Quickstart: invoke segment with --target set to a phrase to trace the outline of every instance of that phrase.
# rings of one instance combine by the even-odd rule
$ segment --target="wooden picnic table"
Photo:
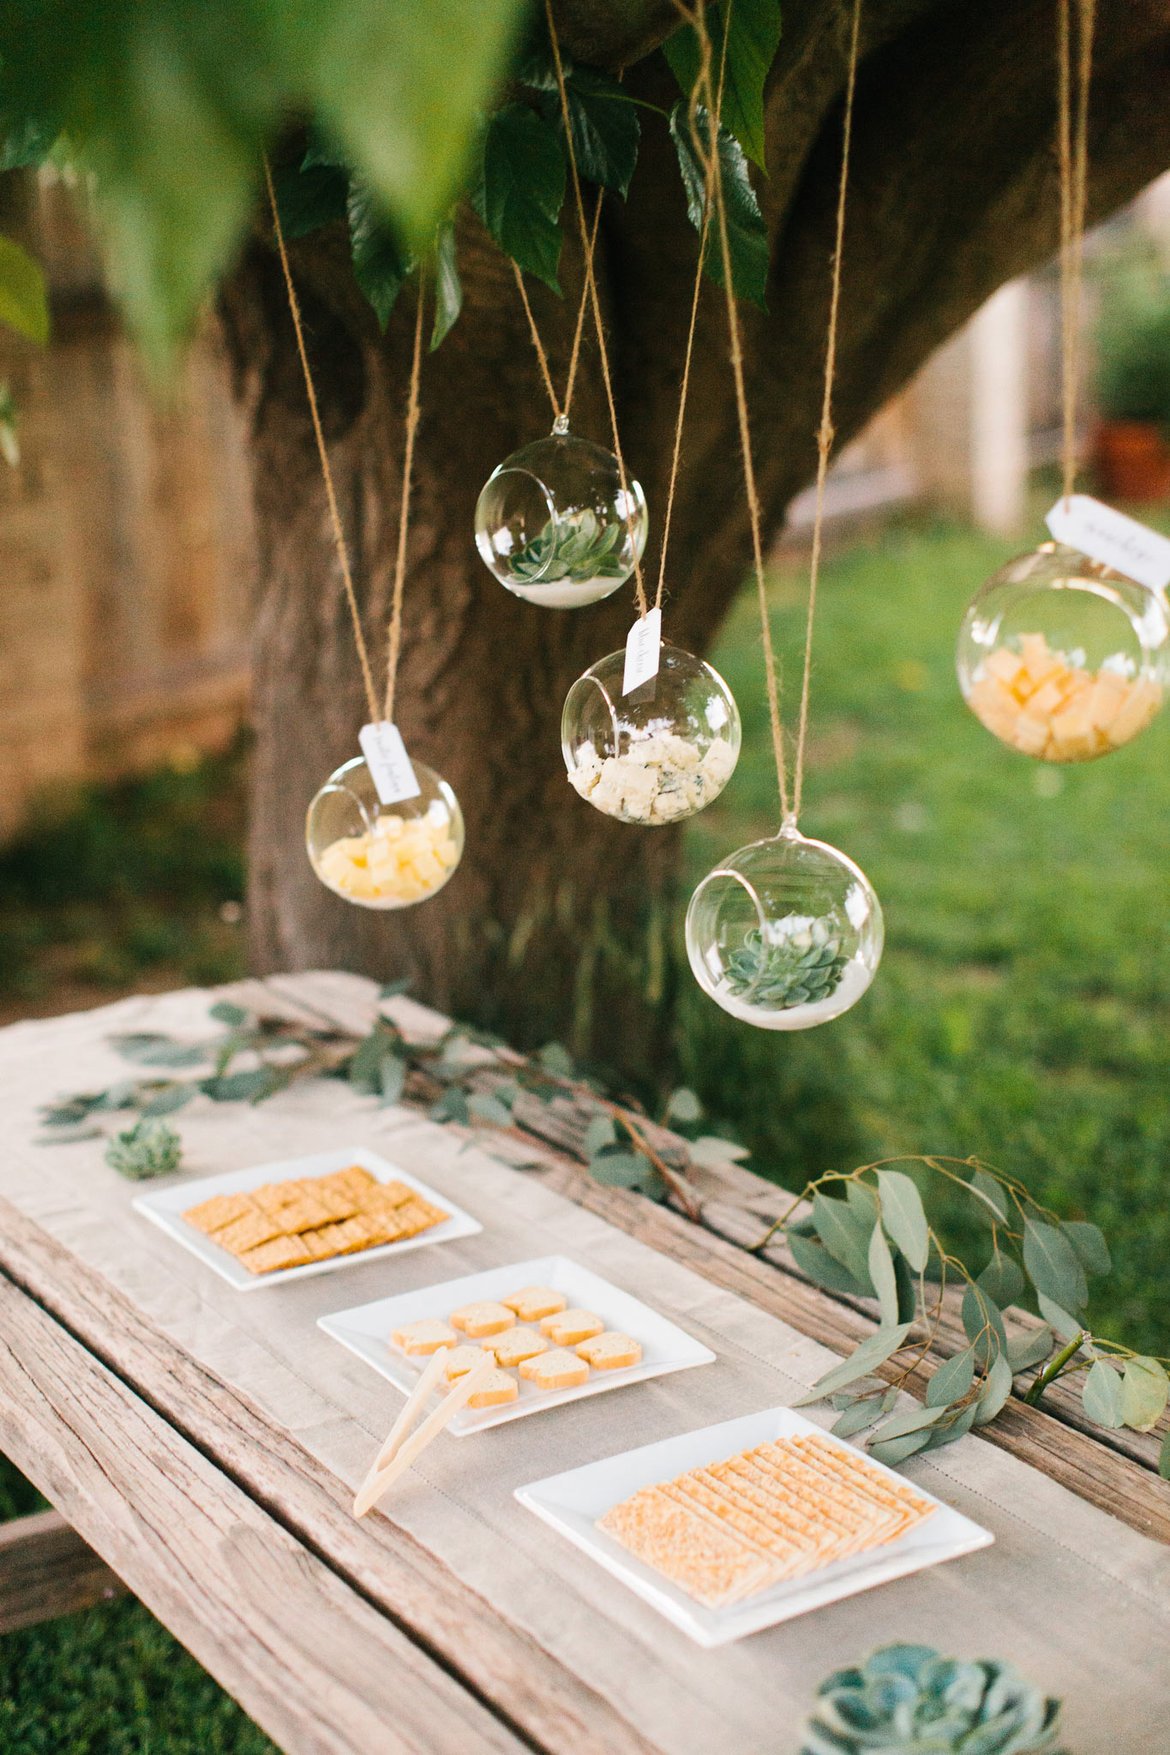
[[[1155,1476],[1151,1441],[1129,1434],[1091,1435],[1059,1393],[1045,1410],[1014,1403],[988,1432],[906,1465],[908,1474],[994,1531],[996,1546],[712,1652],[702,1650],[515,1502],[515,1486],[635,1445],[795,1398],[874,1322],[867,1307],[832,1298],[799,1278],[781,1245],[753,1254],[779,1192],[739,1168],[703,1178],[698,1221],[586,1176],[572,1102],[516,1111],[525,1144],[430,1121],[411,1103],[384,1108],[334,1080],[302,1083],[257,1107],[197,1101],[182,1112],[186,1172],[204,1175],[341,1145],[372,1147],[417,1173],[484,1222],[478,1236],[242,1296],[130,1208],[135,1189],[104,1167],[99,1143],[37,1145],[37,1105],[126,1075],[107,1038],[116,1029],[207,1035],[210,994],[190,989],[0,1031],[0,1445],[59,1512],[7,1528],[0,1540],[0,1631],[93,1599],[125,1582],[287,1752],[337,1752],[526,1750],[654,1755],[793,1750],[818,1680],[893,1638],[928,1642],[965,1656],[1006,1656],[1066,1703],[1068,1746],[1080,1755],[1167,1749],[1165,1653],[1170,1624],[1170,1487]],[[574,1255],[668,1314],[714,1350],[717,1363],[432,1446],[384,1507],[360,1524],[349,1514],[353,1491],[400,1401],[395,1391],[316,1328],[319,1314],[491,1265],[554,1252]],[[365,1031],[378,990],[352,976],[322,973],[238,985],[231,996]],[[393,1002],[406,1029],[438,1032],[446,1022],[407,1001]]]

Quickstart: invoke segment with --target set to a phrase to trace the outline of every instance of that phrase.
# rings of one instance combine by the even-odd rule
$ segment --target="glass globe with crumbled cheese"
[[[658,674],[630,694],[622,695],[625,649],[609,654],[580,676],[567,694],[562,715],[562,750],[570,783],[581,797],[603,813],[628,823],[660,827],[692,816],[712,802],[725,787],[735,767],[742,739],[738,707],[726,683],[708,663],[679,648],[663,643]]]
[[[608,597],[629,579],[646,546],[648,523],[645,500],[639,482],[628,478],[624,489],[617,459],[611,452],[569,432],[566,419],[560,416],[551,435],[512,454],[494,470],[480,493],[475,512],[475,540],[482,559],[501,584],[523,601],[555,610],[577,608]]]
[[[1170,681],[1170,610],[1162,593],[1128,578],[1068,546],[1051,541],[1012,560],[984,585],[968,605],[959,633],[956,660],[962,697],[981,723],[1006,746],[1047,763],[1080,763],[1095,760],[1132,741],[1161,710]]]
[[[465,842],[461,808],[450,785],[427,766],[415,760],[412,764],[420,789],[418,796],[387,805],[381,802],[364,757],[358,755],[338,768],[312,799],[306,818],[306,846],[313,869],[323,885],[347,901],[369,909],[396,910],[427,900],[443,888],[459,864]]]
[[[885,934],[879,900],[864,873],[851,859],[829,844],[804,837],[790,820],[777,836],[745,846],[721,862],[697,887],[688,906],[685,931],[689,962],[700,987],[727,1013],[745,1023],[772,1031],[798,1031],[832,1020],[851,1008],[870,986],[880,960]]]

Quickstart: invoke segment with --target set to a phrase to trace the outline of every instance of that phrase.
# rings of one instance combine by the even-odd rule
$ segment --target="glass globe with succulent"
[[[816,1708],[804,1731],[799,1755],[1009,1755],[1058,1755],[1060,1701],[1045,1696],[1009,1664],[994,1660],[965,1662],[945,1657],[929,1646],[893,1645],[874,1652],[862,1666],[837,1671],[820,1684]]]
[[[624,487],[618,462],[611,452],[569,432],[566,418],[560,416],[549,437],[519,449],[496,467],[481,491],[475,511],[475,539],[481,558],[501,584],[523,601],[549,608],[577,608],[611,596],[630,577],[646,546],[648,523],[645,500],[639,482],[629,478]]]

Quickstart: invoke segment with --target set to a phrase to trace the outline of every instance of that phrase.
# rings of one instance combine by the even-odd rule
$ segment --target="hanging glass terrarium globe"
[[[419,795],[383,805],[364,757],[356,756],[335,770],[310,802],[306,822],[306,846],[313,870],[324,885],[345,900],[370,909],[400,909],[431,898],[445,885],[459,863],[465,843],[462,811],[450,785],[422,762],[411,763],[419,788]]]
[[[739,710],[729,688],[713,667],[682,649],[663,643],[656,675],[628,695],[621,694],[626,656],[625,649],[609,654],[579,677],[567,694],[562,715],[562,749],[569,780],[580,796],[606,814],[628,823],[660,826],[694,815],[720,794],[735,768],[742,739]]]
[[[1164,595],[1067,546],[1050,541],[1008,563],[981,588],[966,609],[958,637],[957,668],[963,698],[985,727],[1007,746],[1044,761],[1066,763],[1091,761],[1133,740],[1161,710],[1170,677],[1170,613]]]
[[[606,598],[629,579],[644,551],[649,523],[641,486],[631,478],[623,489],[618,459],[610,452],[569,432],[566,417],[560,416],[550,436],[518,450],[496,468],[480,492],[475,515],[475,537],[480,556],[502,585],[523,601],[551,608],[577,608]]]
[[[686,944],[692,971],[705,992],[733,1017],[761,1028],[780,1031],[801,1030],[834,1019],[849,1009],[868,989],[880,960],[885,935],[881,908],[872,886],[855,862],[826,843],[804,837],[790,821],[775,838],[755,842],[732,854],[702,880],[691,898],[686,919]]]

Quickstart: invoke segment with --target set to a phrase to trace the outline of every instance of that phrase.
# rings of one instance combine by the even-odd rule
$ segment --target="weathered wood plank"
[[[465,1755],[469,1751],[517,1752],[526,1746],[504,1723],[279,1525],[14,1285],[0,1279],[0,1444],[161,1619],[289,1755],[363,1755],[375,1749],[411,1755]]]
[[[310,1549],[322,1554],[376,1606],[393,1617],[479,1695],[507,1701],[510,1718],[538,1747],[572,1749],[575,1755],[652,1755],[653,1749],[604,1698],[555,1659],[528,1633],[510,1624],[405,1531],[378,1517],[357,1523],[350,1513],[350,1495],[330,1470],[292,1434],[273,1429],[272,1422],[243,1396],[157,1332],[132,1302],[9,1203],[0,1198],[0,1273],[51,1311],[60,1323],[198,1448],[214,1456],[222,1470]]]
[[[15,1519],[0,1526],[0,1635],[86,1609],[124,1593],[125,1585],[57,1512],[49,1511]]]

